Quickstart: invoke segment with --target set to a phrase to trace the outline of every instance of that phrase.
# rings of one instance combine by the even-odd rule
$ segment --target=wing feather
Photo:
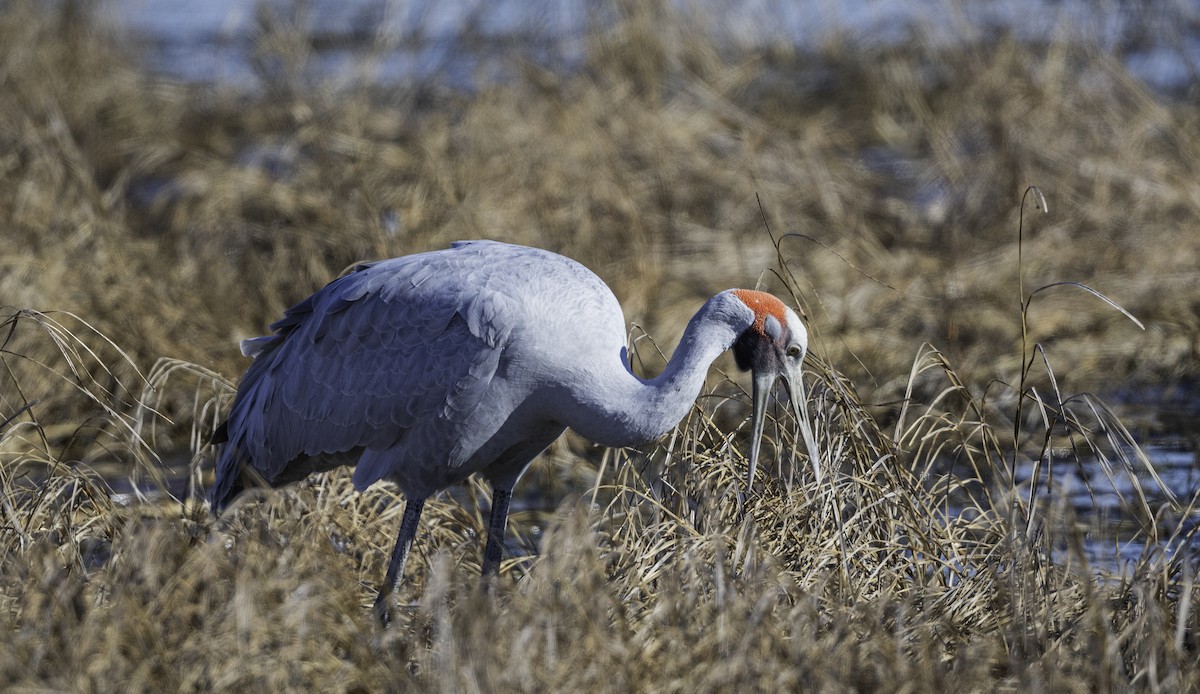
[[[464,421],[483,399],[497,371],[504,346],[511,331],[511,307],[500,294],[483,290],[487,284],[464,274],[456,252],[447,251],[361,265],[290,309],[271,327],[276,334],[243,342],[243,350],[257,357],[243,378],[228,420],[229,439],[218,464],[218,480],[211,495],[219,506],[230,501],[242,465],[250,465],[269,481],[292,479],[285,468],[298,460],[365,448],[354,479],[361,488],[388,474],[389,467],[420,457],[447,458],[453,445],[446,433],[454,423]],[[466,268],[470,271],[495,272],[501,268]]]

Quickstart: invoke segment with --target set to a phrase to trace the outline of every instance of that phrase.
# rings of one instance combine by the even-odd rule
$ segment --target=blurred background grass
[[[0,16],[0,61],[5,97],[0,106],[0,244],[0,298],[8,306],[73,311],[120,345],[139,366],[168,355],[235,377],[246,365],[235,346],[353,262],[441,247],[453,239],[487,237],[546,247],[580,259],[610,283],[631,319],[669,346],[698,304],[718,289],[762,281],[778,292],[767,222],[776,234],[797,233],[780,247],[801,282],[799,299],[814,330],[816,353],[845,371],[869,402],[897,399],[920,343],[933,342],[977,381],[1013,380],[1019,368],[1017,218],[1021,193],[1033,183],[1045,193],[1051,213],[1027,218],[1024,259],[1025,291],[1060,279],[1083,282],[1110,296],[1146,323],[1145,333],[1080,292],[1047,292],[1032,314],[1033,339],[1045,342],[1072,388],[1101,391],[1194,383],[1200,346],[1200,138],[1194,85],[1165,95],[1131,75],[1121,52],[1133,49],[1078,40],[1025,40],[1009,32],[962,29],[956,41],[934,40],[917,24],[907,40],[874,42],[829,36],[818,45],[719,42],[700,14],[665,4],[607,4],[583,39],[578,63],[554,69],[511,49],[495,55],[506,77],[456,90],[436,74],[394,85],[377,83],[369,60],[387,47],[369,36],[362,58],[332,76],[317,68],[318,33],[303,3],[259,6],[251,51],[252,82],[179,83],[143,64],[128,34],[93,15],[91,3],[13,3]],[[1196,26],[1185,4],[1145,13],[1146,32],[1163,23]]]
[[[668,3],[599,3],[567,57],[463,31],[486,56],[468,76],[438,69],[395,82],[379,78],[397,39],[383,32],[344,36],[320,32],[311,3],[258,4],[238,78],[184,81],[146,61],[155,48],[84,1],[50,5],[16,0],[0,10],[0,306],[0,485],[4,491],[1,681],[72,688],[201,689],[329,683],[339,688],[720,689],[734,682],[760,688],[1080,688],[1196,686],[1195,490],[1139,499],[1141,460],[1117,420],[1089,400],[1050,397],[1087,390],[1113,396],[1139,436],[1194,437],[1200,321],[1200,135],[1195,78],[1153,87],[1130,69],[1148,41],[1185,58],[1200,21],[1188,3],[1105,7],[1128,22],[1117,40],[1056,26],[1041,36],[973,23],[953,6],[882,41],[836,31],[802,46],[774,26],[728,38],[714,18]],[[367,611],[398,521],[394,492],[385,486],[357,496],[340,473],[295,486],[214,522],[197,506],[139,501],[154,452],[179,471],[207,436],[245,363],[236,346],[355,261],[427,250],[478,236],[552,248],[584,262],[612,285],[629,318],[668,352],[688,317],[715,290],[756,284],[796,299],[813,332],[813,404],[823,449],[841,473],[825,488],[776,472],[744,509],[729,492],[744,472],[729,435],[744,413],[705,397],[676,437],[640,454],[557,444],[522,485],[543,496],[534,512],[513,514],[514,547],[493,603],[473,594],[482,520],[475,484],[430,502],[403,597],[412,600],[391,632],[375,632]],[[1085,544],[1110,534],[1109,518],[1079,520],[1065,490],[1038,482],[1041,461],[1093,466],[1097,457],[1131,477],[1119,515],[1136,529],[1139,558],[1120,578],[1093,580]],[[1054,281],[1079,281],[1107,295],[1144,321],[1145,331],[1087,293],[1064,287],[1038,295],[1027,316],[1052,365],[1024,375],[1019,270],[1025,293]],[[1048,214],[1026,205],[1019,265],[1017,235],[1022,193],[1033,183],[1047,196]],[[325,54],[349,41],[356,57],[331,72]],[[640,340],[648,371],[658,369],[653,347]],[[544,506],[573,493],[555,515]]]

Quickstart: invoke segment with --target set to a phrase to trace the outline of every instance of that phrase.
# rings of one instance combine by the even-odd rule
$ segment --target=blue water
[[[253,62],[255,37],[260,34],[260,17],[297,26],[310,37],[312,66],[326,78],[349,74],[374,47],[373,78],[386,83],[437,79],[461,88],[504,75],[492,69],[496,55],[524,52],[541,61],[566,67],[578,61],[583,51],[582,38],[591,23],[607,24],[613,20],[611,2],[491,0],[436,2],[428,0],[274,0],[258,3],[241,0],[108,0],[105,11],[110,20],[130,30],[145,47],[149,65],[161,74],[185,81],[254,86],[257,80]],[[1200,80],[1200,2],[1084,2],[1077,0],[892,0],[816,1],[750,0],[738,3],[695,0],[669,4],[688,27],[709,33],[726,44],[751,49],[784,44],[812,50],[827,42],[864,46],[915,39],[934,44],[976,40],[1006,32],[1036,42],[1059,37],[1094,42],[1100,49],[1120,54],[1131,72],[1165,93],[1186,91]]]
[[[1193,503],[1200,495],[1200,453],[1179,438],[1169,443],[1147,445],[1143,449],[1155,473],[1137,461],[1126,467],[1115,461],[1107,467],[1094,460],[1079,465],[1070,454],[1056,461],[1052,457],[1043,463],[1035,497],[1051,504],[1069,507],[1083,538],[1082,546],[1084,557],[1092,568],[1116,575],[1127,575],[1146,551],[1161,552],[1160,558],[1168,558],[1181,552],[1200,557],[1200,509]],[[1154,542],[1139,531],[1127,510],[1139,504],[1138,488],[1144,494],[1148,506],[1156,513],[1161,536]],[[1026,500],[1033,475],[1033,462],[1027,462],[1017,468],[1015,478]],[[1064,545],[1055,552],[1055,560],[1066,561],[1070,552]],[[1190,513],[1178,513],[1176,509],[1190,506]]]

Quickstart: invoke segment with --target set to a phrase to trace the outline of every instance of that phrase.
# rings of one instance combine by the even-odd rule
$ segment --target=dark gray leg
[[[503,551],[507,521],[512,490],[494,487],[487,542],[485,548],[482,566],[482,574],[485,578],[497,574]]]
[[[425,499],[407,500],[401,527],[389,563],[384,585],[380,589],[374,605],[374,611],[384,628],[390,623],[390,604],[392,595],[402,576],[404,567],[417,530]]]

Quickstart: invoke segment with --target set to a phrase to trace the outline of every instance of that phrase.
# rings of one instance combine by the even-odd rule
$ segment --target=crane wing
[[[214,504],[223,505],[237,492],[235,481],[244,465],[249,465],[273,484],[297,479],[322,466],[303,461],[342,454],[341,462],[354,462],[362,453],[354,484],[362,489],[388,473],[386,467],[417,457],[453,466],[463,461],[448,460],[452,439],[444,432],[473,413],[491,384],[511,328],[506,297],[488,290],[478,274],[501,270],[467,262],[472,254],[446,252],[413,256],[361,265],[287,311],[271,328],[276,334],[243,342],[243,351],[256,357],[239,387],[226,427],[227,444],[218,463],[218,477],[212,493]]]

